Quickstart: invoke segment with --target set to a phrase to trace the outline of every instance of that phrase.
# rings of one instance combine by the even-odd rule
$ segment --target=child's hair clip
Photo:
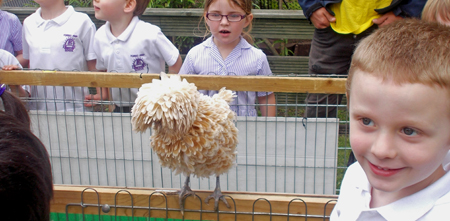
[[[5,84],[2,84],[0,87],[0,111],[5,111],[5,108],[3,103],[3,99],[1,97],[3,94],[7,87]]]
[[[2,84],[0,87],[0,96],[2,96],[7,87],[5,84]]]

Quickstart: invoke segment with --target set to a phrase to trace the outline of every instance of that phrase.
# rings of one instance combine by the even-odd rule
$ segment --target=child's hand
[[[19,66],[15,65],[6,65],[1,68],[4,70],[21,70],[21,68]]]
[[[99,102],[97,101],[107,101],[109,97],[107,88],[97,88],[97,94],[90,94],[85,96],[85,102],[84,106],[87,107],[91,107],[96,106]]]
[[[92,107],[97,105],[98,104],[97,100],[98,101],[102,100],[102,97],[98,94],[92,95],[94,94],[90,94],[85,96],[85,102],[84,106],[87,107]]]

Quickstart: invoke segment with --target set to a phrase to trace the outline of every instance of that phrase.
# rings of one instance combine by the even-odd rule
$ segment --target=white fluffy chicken
[[[214,193],[205,199],[206,204],[213,197],[215,201],[215,210],[217,210],[220,198],[229,207],[221,192],[219,176],[227,171],[234,165],[236,156],[237,136],[238,131],[234,123],[236,118],[235,113],[230,109],[229,104],[235,96],[234,92],[222,88],[219,93],[211,97],[199,93],[196,86],[192,83],[188,83],[185,79],[181,80],[179,75],[168,76],[161,72],[161,80],[155,79],[151,83],[143,84],[139,90],[138,95],[132,110],[132,119],[133,131],[145,132],[150,126],[153,130],[151,138],[151,146],[159,158],[162,166],[170,168],[177,174],[182,173],[186,176],[186,180],[179,194],[179,201],[182,214],[184,210],[182,202],[183,198],[193,193],[189,186],[191,174],[204,178],[216,175],[216,187]]]

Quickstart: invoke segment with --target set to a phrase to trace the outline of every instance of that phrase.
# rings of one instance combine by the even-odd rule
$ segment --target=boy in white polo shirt
[[[29,69],[35,69],[69,71],[86,71],[95,69],[95,62],[96,56],[93,50],[93,41],[96,29],[95,25],[86,14],[75,11],[72,6],[65,6],[63,0],[35,0],[40,6],[36,12],[32,14],[24,20],[23,29],[23,57],[29,61]],[[31,103],[31,109],[46,110],[84,111],[83,101],[88,92],[87,88],[78,87],[46,86],[32,86],[30,92],[32,97],[37,99]]]
[[[159,27],[143,21],[139,20],[138,16],[143,14],[150,0],[94,0],[95,15],[97,19],[106,21],[106,24],[99,28],[95,36],[94,50],[97,55],[97,62],[96,66],[98,70],[105,70],[109,72],[132,73],[159,73],[165,70],[164,61],[168,64],[170,73],[178,73],[182,63],[181,57],[178,50],[167,38],[161,31]],[[138,88],[112,88],[110,100],[114,101],[116,105],[115,112],[130,112],[137,95]],[[91,95],[85,99],[95,99]]]
[[[442,25],[413,19],[405,19],[381,28],[360,42],[353,56],[347,83],[347,92],[350,120],[350,142],[357,161],[348,168],[341,186],[339,199],[331,215],[331,220],[447,220],[450,216],[450,130],[450,29]]]

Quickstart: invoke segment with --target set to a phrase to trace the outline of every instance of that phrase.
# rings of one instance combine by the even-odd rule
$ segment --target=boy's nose
[[[397,153],[395,145],[394,136],[389,134],[381,133],[376,138],[372,144],[371,149],[371,153],[379,159],[392,159],[396,157]]]

